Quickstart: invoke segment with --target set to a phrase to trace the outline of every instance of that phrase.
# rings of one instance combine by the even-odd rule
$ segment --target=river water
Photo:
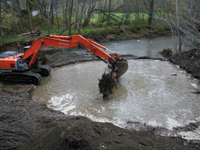
[[[146,38],[142,38],[131,40],[126,40],[109,42],[101,43],[100,44],[117,53],[121,55],[125,55],[129,54],[134,55],[139,57],[146,56],[152,58],[164,58],[158,53],[160,52],[164,49],[171,49],[174,54],[175,52],[174,43],[175,39],[170,36],[162,36],[160,37],[150,38],[144,37]],[[185,51],[186,51],[192,48],[189,46],[188,45],[187,41],[183,38],[182,50]],[[81,50],[83,49],[76,49],[76,53],[86,53],[88,52]],[[74,53],[72,50],[71,53]],[[106,52],[109,53],[109,51]]]
[[[199,120],[200,106],[198,95],[192,94],[194,90],[191,84],[196,81],[182,70],[176,66],[168,62],[153,60],[129,60],[129,70],[119,79],[118,88],[113,90],[113,94],[108,100],[104,100],[99,92],[98,85],[98,79],[100,79],[102,74],[107,68],[103,62],[98,61],[82,63],[53,69],[51,75],[43,80],[41,84],[37,88],[34,95],[34,100],[46,103],[49,107],[63,112],[68,115],[83,115],[95,121],[110,122],[122,127],[126,127],[128,121],[137,121],[148,125],[164,127],[171,129],[176,126],[181,126]]]

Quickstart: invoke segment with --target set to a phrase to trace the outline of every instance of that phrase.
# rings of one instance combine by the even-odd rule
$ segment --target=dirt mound
[[[46,118],[51,118],[53,117],[54,119],[64,117],[64,118],[68,117],[66,116],[60,112],[55,111],[51,109],[47,108],[48,107],[44,104],[37,103],[32,100],[32,95],[35,88],[35,86],[31,85],[17,85],[10,89],[1,89],[0,92],[0,149],[13,149],[25,143],[32,135],[36,133],[37,130],[41,129],[40,125],[39,120]]]
[[[134,149],[151,150],[160,149],[158,150],[165,149],[176,149],[178,150],[199,149],[198,145],[193,143],[193,144],[179,138],[165,137],[159,135],[155,135],[154,133],[143,131],[137,132],[139,131],[131,131],[117,127],[110,123],[103,123],[93,122],[88,120],[84,120],[79,118],[80,119],[66,120],[60,120],[50,121],[47,123],[43,123],[44,129],[34,136],[23,146],[17,149],[20,150],[39,150],[37,149],[44,150],[46,149],[51,150],[85,150],[83,149],[92,150],[98,149],[103,150],[127,150]]]
[[[186,70],[187,72],[192,74],[194,77],[199,78],[200,78],[200,49],[191,49],[193,50],[183,52],[179,52],[174,55],[170,60],[172,62],[178,65],[182,68]]]

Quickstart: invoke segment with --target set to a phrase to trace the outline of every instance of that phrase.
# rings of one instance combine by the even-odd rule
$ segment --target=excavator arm
[[[31,60],[29,63],[30,68],[33,63],[34,65],[34,63],[38,56],[41,51],[41,48],[44,47],[48,46],[61,47],[72,47],[70,48],[78,47],[83,48],[87,51],[99,57],[103,58],[107,60],[111,59],[112,61],[116,60],[103,50],[107,50],[106,47],[103,46],[97,43],[92,40],[88,39],[85,38],[80,35],[64,36],[49,35],[49,36],[42,37],[33,42],[29,49],[25,52],[23,58],[26,59],[32,55],[33,55]],[[115,55],[119,58],[117,59],[121,59],[120,56],[115,53]]]
[[[84,37],[80,35],[63,36],[51,35],[47,35],[49,36],[42,37],[33,42],[29,49],[25,52],[23,58],[26,59],[31,56],[32,56],[31,61],[30,59],[29,65],[30,67],[35,63],[36,59],[37,59],[42,47],[50,46],[57,47],[71,47],[69,48],[79,47],[85,49],[86,51],[95,55],[99,58],[105,62],[107,61],[107,63],[111,61],[112,62],[116,61],[117,62],[118,72],[117,78],[118,78],[127,71],[128,67],[128,65],[127,61],[123,59],[116,53],[97,43],[90,39],[84,38]],[[109,52],[113,53],[112,56],[105,52],[105,51],[109,51]]]

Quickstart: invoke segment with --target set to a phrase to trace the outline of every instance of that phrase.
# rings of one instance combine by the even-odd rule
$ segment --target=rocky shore
[[[32,95],[36,86],[32,85],[16,85],[9,89],[0,88],[0,149],[25,150],[63,150],[67,149],[72,150],[76,149],[80,150],[84,149],[93,150],[97,149],[102,150],[128,150],[132,149],[153,150],[171,149],[182,150],[195,150],[200,149],[200,145],[198,140],[194,141],[189,141],[176,136],[162,136],[157,132],[163,129],[152,127],[148,127],[139,123],[129,122],[128,125],[139,125],[140,131],[133,130],[132,128],[122,129],[124,128],[117,127],[110,123],[104,123],[94,122],[83,116],[67,116],[61,112],[50,109],[44,104],[32,101]],[[89,54],[66,53],[66,52],[56,49],[58,50],[46,50],[44,53],[48,61],[47,62],[52,68],[79,62],[97,60],[97,58]],[[198,49],[175,54],[170,60],[172,62],[179,65],[184,68],[195,77],[200,77],[200,50]],[[174,131],[182,130],[187,131],[192,131],[199,127],[200,123],[197,122],[181,128],[174,129]],[[136,56],[128,55],[122,57],[128,59],[138,59]],[[147,59],[145,56],[139,59]]]

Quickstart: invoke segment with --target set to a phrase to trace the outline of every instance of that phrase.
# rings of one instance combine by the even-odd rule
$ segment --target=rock
[[[163,57],[168,58],[172,57],[173,53],[172,53],[171,49],[167,48],[169,49],[164,49],[163,51],[159,52]]]

